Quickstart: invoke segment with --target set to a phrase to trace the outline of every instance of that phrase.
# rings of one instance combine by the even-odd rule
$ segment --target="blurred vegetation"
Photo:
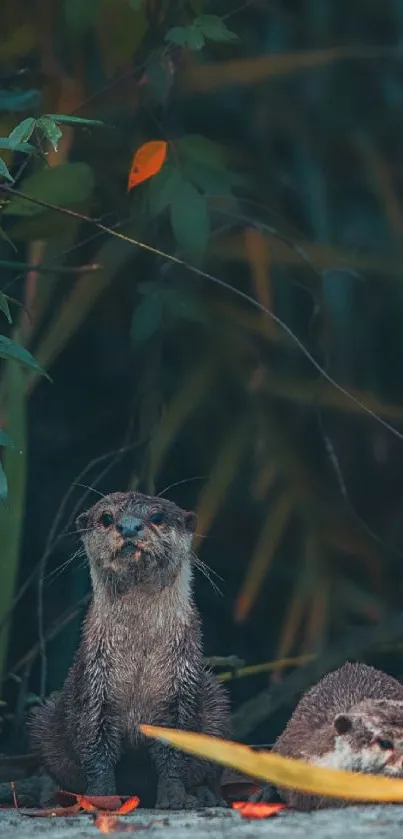
[[[204,618],[206,655],[242,657],[246,669],[222,674],[231,689],[239,733],[256,741],[273,739],[298,690],[339,657],[362,655],[400,676],[403,529],[401,525],[403,437],[402,333],[403,129],[403,18],[397,1],[254,0],[242,3],[214,0],[3,0],[1,11],[0,76],[0,375],[0,547],[0,667],[2,679],[4,749],[21,747],[24,710],[38,695],[59,687],[72,658],[89,589],[87,569],[72,559],[78,546],[74,531],[74,515],[100,493],[131,487],[166,496],[199,512],[197,548],[223,593],[220,599],[207,579],[196,578],[196,596]],[[127,190],[134,153],[150,140],[167,142],[167,157],[158,173]],[[301,667],[285,679],[285,667]]]

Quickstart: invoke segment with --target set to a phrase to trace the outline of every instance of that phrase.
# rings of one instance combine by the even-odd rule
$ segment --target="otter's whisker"
[[[203,475],[201,476],[194,476],[177,481],[167,486],[157,494],[157,498],[162,496],[171,489],[183,484],[198,480],[204,480],[209,476]]]
[[[46,575],[45,580],[47,584],[54,580],[60,575],[66,571],[69,566],[75,561],[73,560],[86,556],[85,551],[80,547],[76,552],[63,563],[53,570]]]
[[[63,531],[62,535],[65,536],[75,536],[78,534],[89,532],[92,529],[89,527],[83,528],[79,528],[75,527],[73,530],[67,531],[69,530]]]
[[[94,487],[85,484],[80,482],[73,482],[73,486],[81,487],[93,492],[99,496],[103,498],[106,498],[107,496],[99,490]]]
[[[198,557],[194,554],[192,554],[192,558],[195,566],[203,575],[207,579],[215,593],[222,597],[222,592],[210,575],[210,572],[215,573]]]
[[[203,566],[211,575],[215,577],[222,582],[224,582],[224,578],[216,571],[203,560],[196,554],[192,553],[193,559],[194,559],[196,564],[199,564]]]

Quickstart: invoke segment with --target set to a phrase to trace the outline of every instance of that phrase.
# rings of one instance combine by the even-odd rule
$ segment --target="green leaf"
[[[11,439],[7,433],[2,429],[0,427],[0,447],[8,447],[12,445],[12,443]]]
[[[79,125],[99,127],[105,127],[105,123],[103,121],[90,119],[67,115],[57,114],[46,114],[45,116],[53,120],[57,123],[72,125]]]
[[[195,161],[187,160],[184,166],[184,170],[189,180],[197,186],[201,190],[208,195],[216,197],[220,196],[227,197],[232,195],[231,182],[231,176],[226,169],[219,169],[206,166],[199,164]]]
[[[194,21],[194,26],[200,30],[206,39],[218,42],[223,42],[238,41],[239,39],[235,33],[229,30],[223,20],[216,15],[204,14],[197,17]]]
[[[10,144],[10,148],[14,149],[16,145],[27,142],[30,138],[35,128],[36,122],[35,118],[29,117],[21,122],[13,129],[9,135],[8,139]]]
[[[131,339],[136,342],[141,342],[145,341],[153,335],[160,325],[163,317],[163,304],[159,292],[148,296],[145,296],[135,311],[133,316],[131,328]]]
[[[29,351],[20,345],[3,335],[0,335],[0,358],[13,360],[19,363],[23,367],[33,370],[43,375],[50,380],[50,378],[46,372],[41,368]]]
[[[0,157],[0,177],[2,177],[12,182],[14,180],[9,172],[9,171],[4,161]],[[5,210],[2,211],[5,212]]]
[[[152,217],[157,216],[165,210],[168,205],[172,202],[178,189],[180,189],[183,179],[177,168],[167,162],[157,175],[149,181],[148,195],[149,209]]]
[[[65,20],[68,28],[72,36],[78,40],[83,38],[91,28],[97,16],[99,9],[99,0],[65,0],[64,9]]]
[[[196,51],[202,49],[205,44],[205,39],[204,35],[200,29],[193,25],[186,27],[186,41],[187,45],[191,50]]]
[[[201,29],[193,25],[185,27],[180,27],[176,26],[169,29],[165,37],[165,42],[172,43],[182,46],[186,45],[192,50],[199,50],[205,45],[205,39]]]
[[[30,154],[38,154],[38,150],[31,144],[27,142],[19,143],[11,143],[9,138],[0,137],[0,149],[4,149],[12,151],[20,152]]]
[[[210,231],[206,200],[194,186],[187,181],[182,181],[181,187],[178,191],[171,205],[171,223],[177,243],[185,255],[198,262],[202,259],[208,240]]]
[[[180,46],[184,46],[187,42],[187,36],[185,27],[180,27],[176,26],[169,29],[165,36],[165,41],[169,43],[173,43]]]
[[[136,11],[138,11],[141,7],[144,2],[144,0],[128,0],[130,7]]]
[[[184,136],[178,141],[178,145],[180,152],[198,163],[204,164],[221,170],[225,165],[225,156],[223,148],[218,144],[199,134],[190,134]]]
[[[2,466],[0,462],[0,500],[4,501],[7,497],[8,492],[8,488],[6,475]]]
[[[7,319],[10,324],[12,323],[12,320],[10,311],[7,298],[5,294],[4,293],[0,291],[0,311],[2,311],[5,315]]]
[[[57,151],[57,146],[58,142],[62,136],[62,132],[52,117],[45,115],[37,120],[37,128],[41,130],[46,138],[51,144],[55,151]]]
[[[67,163],[61,166],[44,168],[25,179],[21,185],[21,191],[30,197],[61,206],[72,204],[79,204],[89,198],[94,186],[94,177],[92,171],[86,163]],[[44,211],[44,207],[19,197],[14,197],[4,210],[4,214],[18,216],[31,216],[36,215]]]

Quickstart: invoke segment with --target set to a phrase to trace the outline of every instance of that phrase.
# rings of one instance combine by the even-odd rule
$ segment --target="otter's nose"
[[[144,525],[142,520],[138,518],[134,517],[130,515],[124,515],[117,521],[116,526],[120,534],[124,537],[132,537],[141,535],[142,530]]]

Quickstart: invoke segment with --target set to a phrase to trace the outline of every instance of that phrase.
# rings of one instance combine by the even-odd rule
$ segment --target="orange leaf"
[[[94,812],[95,810],[110,811],[118,811],[122,804],[120,797],[116,796],[78,796],[78,798],[81,808],[89,812]]]
[[[162,167],[166,157],[167,149],[167,143],[164,141],[151,141],[144,144],[135,152],[129,174],[127,191],[129,191],[136,185],[158,173]]]
[[[117,814],[122,815],[127,814],[131,812],[137,808],[140,800],[137,796],[133,796],[128,799],[120,806],[116,812]]]
[[[136,809],[139,803],[139,798],[135,796],[128,798],[123,804],[118,796],[93,796],[89,797],[83,796],[78,796],[78,800],[81,808],[87,812],[92,813],[96,812],[106,815],[124,815],[129,813]]]
[[[267,818],[276,815],[280,810],[285,809],[285,805],[280,803],[270,804],[272,803],[258,802],[238,801],[233,803],[232,808],[240,811],[242,817],[247,818],[258,819]]]
[[[98,807],[94,805],[90,799],[83,795],[79,795],[77,799],[80,807],[83,810],[90,813],[91,812],[95,812],[98,808]]]

